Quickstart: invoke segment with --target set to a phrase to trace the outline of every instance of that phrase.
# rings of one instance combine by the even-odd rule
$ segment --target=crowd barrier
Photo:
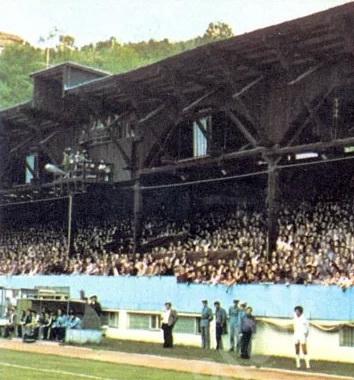
[[[350,288],[345,291],[336,286],[308,285],[267,285],[263,284],[237,285],[230,287],[221,285],[185,284],[177,283],[175,277],[115,277],[78,275],[66,276],[51,276],[0,276],[0,287],[12,289],[29,289],[40,286],[69,286],[72,298],[79,298],[81,289],[85,291],[86,295],[97,295],[104,308],[143,311],[157,311],[162,309],[165,302],[170,301],[178,311],[189,313],[199,313],[201,308],[201,299],[207,299],[211,305],[215,300],[219,300],[225,308],[231,305],[233,299],[243,300],[253,307],[255,315],[265,317],[288,318],[293,316],[293,306],[302,305],[305,309],[307,316],[314,320],[354,321],[354,288]]]

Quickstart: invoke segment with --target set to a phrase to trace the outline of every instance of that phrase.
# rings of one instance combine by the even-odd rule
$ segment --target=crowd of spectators
[[[174,220],[167,217],[147,217],[143,224],[140,253],[133,253],[132,224],[130,219],[118,218],[77,222],[70,254],[68,254],[65,228],[56,223],[42,225],[5,228],[0,233],[0,275],[68,274],[73,275],[152,276],[175,275],[180,282],[230,285],[244,283],[319,284],[336,285],[346,288],[354,284],[354,200],[347,198],[339,201],[325,201],[290,203],[281,205],[278,220],[278,235],[277,248],[269,258],[267,254],[266,223],[264,212],[245,205],[226,209],[217,209],[201,212],[184,220]]]

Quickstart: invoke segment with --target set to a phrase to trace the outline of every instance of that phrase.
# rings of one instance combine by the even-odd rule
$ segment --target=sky
[[[347,0],[0,0],[0,31],[17,34],[34,45],[40,46],[39,41],[41,36],[46,37],[56,28],[60,31],[56,34],[67,34],[75,37],[76,45],[80,46],[108,39],[113,36],[120,42],[134,42],[151,39],[160,40],[166,38],[172,41],[187,40],[203,34],[210,22],[221,21],[229,24],[236,35],[313,13],[346,3],[352,2]],[[49,46],[57,43],[54,39],[44,44]]]

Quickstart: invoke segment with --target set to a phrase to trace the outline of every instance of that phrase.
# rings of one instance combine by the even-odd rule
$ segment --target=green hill
[[[135,43],[120,44],[115,38],[81,47],[80,49],[75,47],[75,39],[70,36],[60,36],[60,43],[57,48],[49,50],[49,64],[57,64],[69,60],[107,71],[113,74],[125,72],[143,66],[156,62],[168,57],[213,41],[227,38],[233,35],[231,28],[226,24],[222,23],[210,24],[204,35],[187,41],[171,42],[167,39],[159,41],[152,40]],[[48,51],[34,47],[28,44],[21,45],[8,45],[0,55],[0,108],[5,108],[32,98],[32,81],[28,74],[46,67],[48,55]]]

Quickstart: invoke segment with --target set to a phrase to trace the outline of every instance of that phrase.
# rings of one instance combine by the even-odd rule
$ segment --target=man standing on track
[[[166,302],[165,305],[165,310],[162,315],[162,325],[161,327],[163,331],[164,344],[163,345],[164,348],[173,348],[173,338],[172,331],[175,324],[178,318],[177,312],[173,309],[172,310],[172,305],[170,302]]]
[[[253,310],[251,307],[247,307],[241,321],[241,331],[242,335],[241,340],[241,358],[244,359],[250,359],[251,353],[251,347],[252,337],[256,332],[256,321],[253,315],[252,314]]]
[[[225,328],[227,321],[227,316],[226,312],[221,306],[219,300],[214,303],[215,308],[215,312],[216,330],[216,350],[222,350],[223,348],[222,336],[225,330]]]
[[[295,312],[294,317],[294,338],[296,357],[296,367],[299,368],[301,367],[300,358],[300,347],[301,347],[306,368],[310,369],[310,360],[308,356],[307,345],[307,340],[309,333],[309,323],[307,319],[304,315],[302,306],[296,306],[294,309]]]
[[[203,307],[201,313],[200,325],[202,342],[202,348],[205,349],[210,349],[210,323],[213,319],[213,315],[212,311],[210,307],[208,307],[208,303],[207,299],[202,301]]]
[[[238,351],[239,344],[240,338],[240,313],[241,311],[239,307],[239,300],[234,300],[232,305],[229,309],[229,315],[230,337],[230,350],[231,352],[235,350],[235,345],[236,347],[236,351]]]

